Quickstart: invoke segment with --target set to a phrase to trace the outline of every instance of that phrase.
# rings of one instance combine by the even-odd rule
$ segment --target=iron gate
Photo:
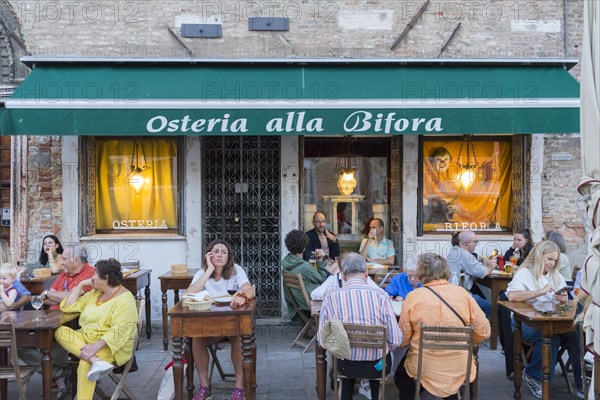
[[[230,243],[240,265],[246,269],[250,282],[256,285],[258,298],[257,317],[281,318],[280,275],[280,138],[275,136],[204,137],[202,149],[202,182],[204,243],[203,248],[212,240],[221,238]]]

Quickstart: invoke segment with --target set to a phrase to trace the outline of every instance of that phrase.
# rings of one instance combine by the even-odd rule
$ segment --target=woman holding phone
[[[567,292],[559,289],[566,287],[566,283],[558,270],[560,251],[556,244],[548,240],[544,240],[533,247],[519,269],[515,274],[506,291],[509,300],[534,303],[538,301],[551,301],[564,302],[568,300]],[[528,365],[523,371],[523,380],[529,387],[535,397],[542,398],[542,336],[540,332],[526,324],[522,324],[522,340],[533,343],[533,355]],[[575,332],[551,336],[551,365],[555,366],[560,345],[566,346],[572,361],[578,397],[583,398],[581,374],[579,359],[580,355],[578,341]],[[554,374],[550,374],[551,383]]]

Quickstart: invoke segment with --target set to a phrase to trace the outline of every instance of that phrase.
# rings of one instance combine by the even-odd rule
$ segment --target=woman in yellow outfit
[[[96,381],[117,366],[125,364],[132,356],[137,320],[137,311],[135,299],[131,293],[121,285],[122,276],[121,265],[116,259],[99,260],[95,266],[96,272],[92,278],[83,281],[61,302],[60,307],[63,312],[80,312],[79,323],[80,329],[76,331],[64,326],[57,329],[55,333],[56,339],[61,346],[70,353],[80,358],[78,373],[77,391],[79,400],[92,400]],[[81,296],[84,286],[93,286],[94,289]]]

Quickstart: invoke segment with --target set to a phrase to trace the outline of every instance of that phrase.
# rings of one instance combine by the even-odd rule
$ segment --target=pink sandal
[[[209,387],[201,386],[196,394],[193,398],[193,400],[212,400],[212,395],[211,391]]]
[[[240,388],[234,387],[230,400],[243,400],[245,399],[244,394],[244,390]]]

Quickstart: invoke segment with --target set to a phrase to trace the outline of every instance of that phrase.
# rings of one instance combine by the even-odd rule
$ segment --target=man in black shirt
[[[337,238],[326,227],[326,217],[324,213],[320,212],[316,212],[313,217],[313,223],[314,229],[307,231],[306,233],[309,239],[309,242],[304,252],[303,257],[307,261],[310,259],[311,253],[318,249],[322,249],[325,255],[327,255],[331,260],[335,260],[340,254],[339,244]]]

